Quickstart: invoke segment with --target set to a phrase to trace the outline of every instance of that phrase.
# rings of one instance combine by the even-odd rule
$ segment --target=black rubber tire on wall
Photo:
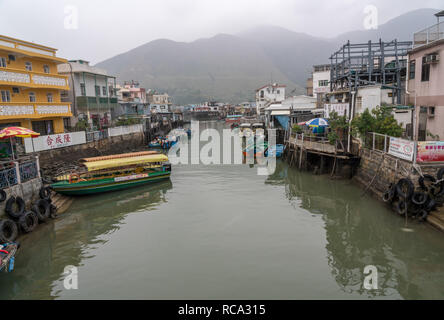
[[[50,217],[53,219],[57,218],[57,213],[58,209],[55,205],[51,204],[50,205]]]
[[[441,182],[439,185],[439,190],[437,194],[435,195],[438,197],[440,197],[444,196],[444,182]],[[444,173],[444,168],[442,168],[438,171],[437,176],[437,181],[443,179]]]
[[[32,207],[32,211],[37,215],[39,222],[46,222],[50,216],[50,205],[47,200],[41,199],[40,198]]]
[[[9,219],[2,219],[4,220],[0,220],[0,242],[2,243],[6,243],[15,241],[18,235],[18,229],[17,224],[13,221]]]
[[[4,202],[7,198],[7,196],[6,192],[2,189],[1,191],[0,189],[0,202]]]
[[[434,199],[430,199],[430,201],[426,204],[425,209],[428,212],[430,212],[436,209],[437,204],[435,200]]]
[[[25,208],[25,204],[24,200],[20,197],[11,197],[6,201],[5,211],[10,217],[14,219],[18,219],[24,212]],[[17,207],[18,208],[14,208],[14,203]]]
[[[430,191],[428,187],[426,187],[425,182],[425,181],[429,181],[433,183],[437,182],[435,177],[431,175],[426,174],[423,176],[419,177],[418,182],[420,186],[420,188],[424,191]]]
[[[422,221],[426,221],[429,214],[430,213],[426,210],[425,209],[421,210],[421,211],[418,216],[419,216],[419,220]]]
[[[27,211],[29,212],[26,212],[19,218],[18,223],[22,231],[26,233],[30,233],[31,232],[37,227],[38,223],[38,218],[36,214],[32,211]]]
[[[422,206],[426,204],[428,199],[428,194],[423,192],[415,192],[412,197],[412,203],[419,206]]]
[[[402,199],[401,199],[397,202],[396,207],[396,211],[397,211],[399,215],[403,216],[407,214],[408,209],[406,200]]]
[[[396,191],[399,196],[405,199],[410,199],[413,194],[414,190],[414,185],[411,180],[407,178],[404,178],[399,180],[396,186]],[[407,191],[405,193],[402,188],[403,184],[404,185],[407,187]]]
[[[41,199],[48,200],[51,198],[51,189],[48,187],[42,187],[39,192],[39,195]]]

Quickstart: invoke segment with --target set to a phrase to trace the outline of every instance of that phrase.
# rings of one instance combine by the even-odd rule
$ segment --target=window
[[[358,109],[362,108],[362,97],[357,97],[356,106]]]
[[[96,96],[100,96],[100,86],[97,86],[96,84],[95,89],[95,94]]]
[[[30,92],[29,95],[29,101],[32,102],[36,102],[35,92],[34,94],[34,92]]]
[[[86,96],[86,91],[85,84],[83,83],[81,83],[80,86],[81,95],[84,96]]]
[[[102,88],[102,92],[103,96],[107,96],[107,90],[106,86],[103,86]]]
[[[260,93],[260,98],[264,98],[264,92],[262,89]]]
[[[109,89],[109,95],[112,96],[114,95],[113,88],[114,87],[110,86],[109,87],[108,91]]]
[[[2,90],[1,92],[1,96],[2,102],[10,102],[11,98],[10,97],[10,92],[7,90]]]
[[[20,89],[17,87],[13,87],[12,90],[13,94],[19,94],[20,93]]]
[[[422,59],[422,64],[421,81],[425,82],[428,81],[429,81],[430,75],[430,64],[427,63],[427,59],[425,55]]]
[[[25,69],[28,71],[32,71],[32,63],[30,62],[25,62]]]
[[[432,106],[428,108],[428,116],[430,117],[434,117],[435,115],[435,108],[436,107]]]
[[[44,73],[50,73],[50,69],[48,65],[43,65],[43,69]]]
[[[277,94],[280,94],[280,90],[277,90]]]
[[[52,120],[45,120],[43,121],[32,121],[32,130],[43,135],[49,135],[53,133],[54,133],[53,122]]]
[[[70,118],[63,118],[64,128],[67,129],[65,128],[70,128],[71,126],[70,122]]]
[[[6,59],[4,57],[0,57],[0,67],[5,68],[6,68]]]
[[[415,79],[416,65],[416,60],[412,60],[411,62],[410,60],[409,71],[409,78],[410,80]]]
[[[328,82],[330,81],[327,80],[319,80],[318,82],[318,86],[320,87],[324,87],[328,86]]]
[[[49,102],[53,102],[53,97],[52,93],[47,93],[47,101]]]
[[[12,54],[9,54],[8,57],[9,60],[12,61],[16,61],[16,56]]]

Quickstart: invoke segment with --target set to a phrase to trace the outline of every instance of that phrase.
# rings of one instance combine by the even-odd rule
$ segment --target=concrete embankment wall
[[[397,183],[402,178],[410,178],[417,188],[420,175],[411,162],[400,159],[388,154],[378,151],[366,149],[365,148],[361,150],[361,161],[356,174],[353,179],[364,186],[368,186],[373,181],[369,190],[371,192],[381,198],[391,183]],[[443,166],[421,165],[420,169],[423,174],[429,174],[436,177],[437,171]]]
[[[91,157],[116,153],[122,153],[135,151],[146,145],[143,132],[139,132],[130,134],[112,137],[84,144],[55,149],[39,152],[40,166],[43,172],[44,176],[53,176],[58,174],[56,173],[70,168],[75,169],[77,165],[78,160],[85,157]]]
[[[26,209],[30,211],[31,204],[35,202],[39,197],[39,192],[42,186],[42,182],[40,178],[36,178],[26,182],[4,189],[7,195],[8,200],[11,196],[15,196],[23,198],[26,204]],[[0,203],[0,218],[6,217],[5,209],[6,201]]]
[[[383,195],[387,190],[391,183],[397,183],[402,178],[409,178],[414,184],[416,190],[419,186],[418,180],[421,175],[412,163],[402,160],[390,155],[377,151],[372,151],[368,149],[362,149],[361,162],[356,174],[353,179],[372,195],[376,197],[381,201]],[[427,222],[438,230],[444,231],[444,207],[439,207],[430,213],[427,218]],[[423,175],[428,174],[436,177],[438,170],[444,166],[440,165],[422,165],[418,168]]]

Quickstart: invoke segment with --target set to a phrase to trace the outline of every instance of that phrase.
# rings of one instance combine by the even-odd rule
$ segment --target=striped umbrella
[[[29,129],[21,127],[9,127],[2,129],[0,132],[0,139],[4,139],[13,137],[30,138],[28,137],[34,138],[40,136],[40,134],[33,131]]]
[[[12,139],[11,138],[15,137],[28,138],[34,138],[40,136],[40,134],[33,131],[29,129],[21,127],[9,127],[2,129],[0,132],[0,139],[5,139],[10,138],[11,149],[13,159],[15,159],[14,154],[12,143]],[[31,139],[33,145],[33,149],[34,151],[34,147],[33,140]]]
[[[316,118],[306,122],[306,125],[310,127],[316,128],[321,127],[328,127],[329,125],[329,124],[327,120],[323,118]]]

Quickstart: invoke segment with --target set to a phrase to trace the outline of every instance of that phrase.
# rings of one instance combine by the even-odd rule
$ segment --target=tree
[[[343,140],[344,135],[347,131],[349,127],[349,124],[347,119],[346,116],[340,116],[335,112],[334,111],[330,113],[329,124],[331,130],[328,134],[328,138],[330,143],[334,145],[338,140]]]
[[[372,132],[391,136],[395,137],[399,137],[403,134],[403,129],[401,125],[397,123],[392,114],[391,108],[383,107],[377,107],[370,112],[367,108],[362,114],[361,114],[354,118],[351,125],[353,135],[358,135],[364,139],[367,133]]]

